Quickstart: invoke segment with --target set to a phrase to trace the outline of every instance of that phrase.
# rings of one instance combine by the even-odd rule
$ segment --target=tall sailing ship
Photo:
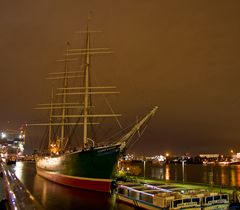
[[[149,119],[155,114],[157,107],[154,108],[140,120],[123,134],[119,135],[113,142],[105,144],[97,142],[93,137],[91,129],[94,125],[99,123],[94,119],[107,118],[111,117],[116,118],[121,115],[114,113],[112,108],[110,107],[111,114],[94,114],[93,111],[95,108],[92,103],[92,95],[102,95],[104,98],[106,94],[113,94],[117,92],[111,90],[116,87],[108,86],[93,86],[91,80],[91,57],[95,54],[107,54],[112,52],[107,48],[94,48],[90,47],[90,35],[98,31],[90,31],[87,25],[87,30],[80,33],[85,35],[86,40],[84,49],[70,49],[70,43],[67,47],[63,61],[65,67],[63,72],[50,73],[50,79],[61,80],[63,86],[56,89],[56,94],[52,89],[51,100],[50,104],[40,104],[37,109],[49,110],[49,119],[47,123],[31,124],[32,126],[37,125],[48,126],[48,152],[44,154],[39,153],[36,159],[36,166],[37,174],[47,179],[63,185],[84,189],[97,191],[108,192],[111,190],[111,186],[117,166],[118,159],[124,152],[129,144],[143,129]],[[81,130],[82,142],[80,146],[71,147],[71,143],[74,132]],[[82,58],[83,63],[81,71],[71,71],[69,62],[80,61]],[[73,86],[71,81],[77,78],[83,80],[78,84]],[[77,95],[78,101],[73,100]]]

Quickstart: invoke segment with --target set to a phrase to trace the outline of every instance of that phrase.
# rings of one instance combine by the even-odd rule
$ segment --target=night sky
[[[121,93],[113,103],[115,111],[123,114],[120,120],[125,125],[131,123],[157,105],[159,109],[141,139],[129,150],[141,154],[151,155],[167,153],[180,155],[188,152],[192,154],[207,153],[229,153],[230,149],[240,152],[240,0],[194,0],[130,0],[113,1],[107,0],[43,0],[39,1],[25,0],[18,1],[0,0],[0,125],[1,129],[17,129],[22,123],[35,122],[41,120],[40,113],[32,108],[39,103],[48,102],[50,94],[50,84],[45,79],[47,73],[61,70],[61,65],[55,61],[62,57],[67,40],[75,47],[80,39],[74,32],[85,29],[90,10],[93,16],[90,25],[91,29],[104,31],[96,39],[96,45],[100,47],[110,47],[115,52],[111,55],[93,58],[93,69],[99,81],[105,85],[116,85]],[[38,147],[41,136],[37,135],[30,129],[27,134],[27,149]]]

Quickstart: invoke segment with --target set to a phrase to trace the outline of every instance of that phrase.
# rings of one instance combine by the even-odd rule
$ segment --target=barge
[[[212,192],[204,189],[192,189],[180,188],[176,186],[163,184],[152,184],[126,183],[119,183],[116,193],[116,198],[121,201],[140,208],[150,210],[175,210],[179,209],[196,210],[213,210],[217,209],[225,210],[229,209],[229,195],[216,192]]]

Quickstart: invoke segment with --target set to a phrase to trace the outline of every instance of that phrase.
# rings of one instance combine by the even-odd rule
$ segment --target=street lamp
[[[145,174],[146,162],[146,158],[144,158],[143,160],[144,166],[143,164],[144,170],[144,181],[145,179]]]

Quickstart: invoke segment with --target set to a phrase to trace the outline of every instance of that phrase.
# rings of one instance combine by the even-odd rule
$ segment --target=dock
[[[17,210],[15,209],[22,210],[43,210],[43,207],[38,203],[34,197],[25,187],[16,176],[14,172],[10,169],[7,167],[6,163],[4,163],[0,158],[0,209],[7,210]]]

